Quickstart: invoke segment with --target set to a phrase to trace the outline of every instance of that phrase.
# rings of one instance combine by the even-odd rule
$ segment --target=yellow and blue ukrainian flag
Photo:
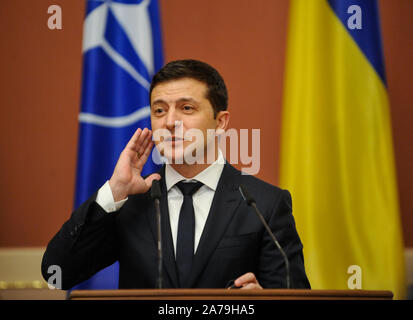
[[[391,290],[396,298],[405,298],[406,292],[404,250],[400,219],[388,95],[381,38],[379,13],[377,0],[291,0],[282,123],[280,185],[292,192],[297,227],[303,242],[307,273],[313,289],[347,289],[354,265],[359,267],[361,288],[368,290]]]
[[[75,209],[100,188],[111,175],[121,152],[137,128],[150,128],[149,88],[152,77],[163,65],[163,55],[158,0],[87,0],[86,17],[84,23],[83,46],[83,79],[81,109],[79,116],[79,134],[75,202]],[[118,261],[73,289],[118,289]],[[143,175],[156,171],[157,167],[150,158],[143,169]]]

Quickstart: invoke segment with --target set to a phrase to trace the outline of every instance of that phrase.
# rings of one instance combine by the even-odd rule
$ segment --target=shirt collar
[[[222,153],[218,147],[218,156],[217,160],[193,178],[189,179],[185,178],[168,164],[166,164],[165,173],[165,178],[167,190],[168,191],[177,183],[184,180],[189,181],[195,180],[201,182],[207,186],[211,189],[215,191],[223,169],[225,164],[225,160]]]

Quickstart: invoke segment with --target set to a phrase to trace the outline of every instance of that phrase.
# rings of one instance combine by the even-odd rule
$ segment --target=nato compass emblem
[[[79,115],[79,121],[100,126],[116,128],[132,125],[141,120],[150,116],[150,109],[148,105],[148,93],[151,79],[155,71],[151,19],[149,10],[150,0],[119,0],[115,1],[89,1],[87,15],[84,22],[83,41],[83,50],[84,61],[82,97],[82,111]]]

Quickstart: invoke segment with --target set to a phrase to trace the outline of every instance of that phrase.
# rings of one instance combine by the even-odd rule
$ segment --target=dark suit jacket
[[[292,288],[310,288],[309,283],[305,273],[301,242],[297,233],[291,207],[291,198],[289,192],[278,188],[249,175],[244,175],[227,163],[224,168],[216,190],[209,214],[196,252],[190,277],[190,288],[224,288],[228,282],[248,272],[254,272],[263,288],[282,288],[286,286],[286,272],[283,258],[267,233],[254,210],[244,202],[238,188],[243,183],[255,199],[259,208],[279,242],[284,249],[290,262]],[[155,288],[157,276],[157,238],[155,209],[148,190],[146,194],[132,195],[117,213],[107,213],[95,202],[96,194],[80,206],[49,243],[42,262],[42,272],[45,279],[49,277],[47,270],[50,265],[59,265],[62,270],[62,289],[68,289],[90,277],[101,269],[119,260],[119,288]],[[175,288],[179,286],[169,219],[165,181],[161,179],[162,198],[161,205],[163,260],[163,288]],[[164,176],[164,168],[160,173]]]

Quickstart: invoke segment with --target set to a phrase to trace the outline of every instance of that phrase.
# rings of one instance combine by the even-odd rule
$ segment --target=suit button
[[[70,234],[73,238],[75,236],[75,232],[74,231],[70,231]]]

